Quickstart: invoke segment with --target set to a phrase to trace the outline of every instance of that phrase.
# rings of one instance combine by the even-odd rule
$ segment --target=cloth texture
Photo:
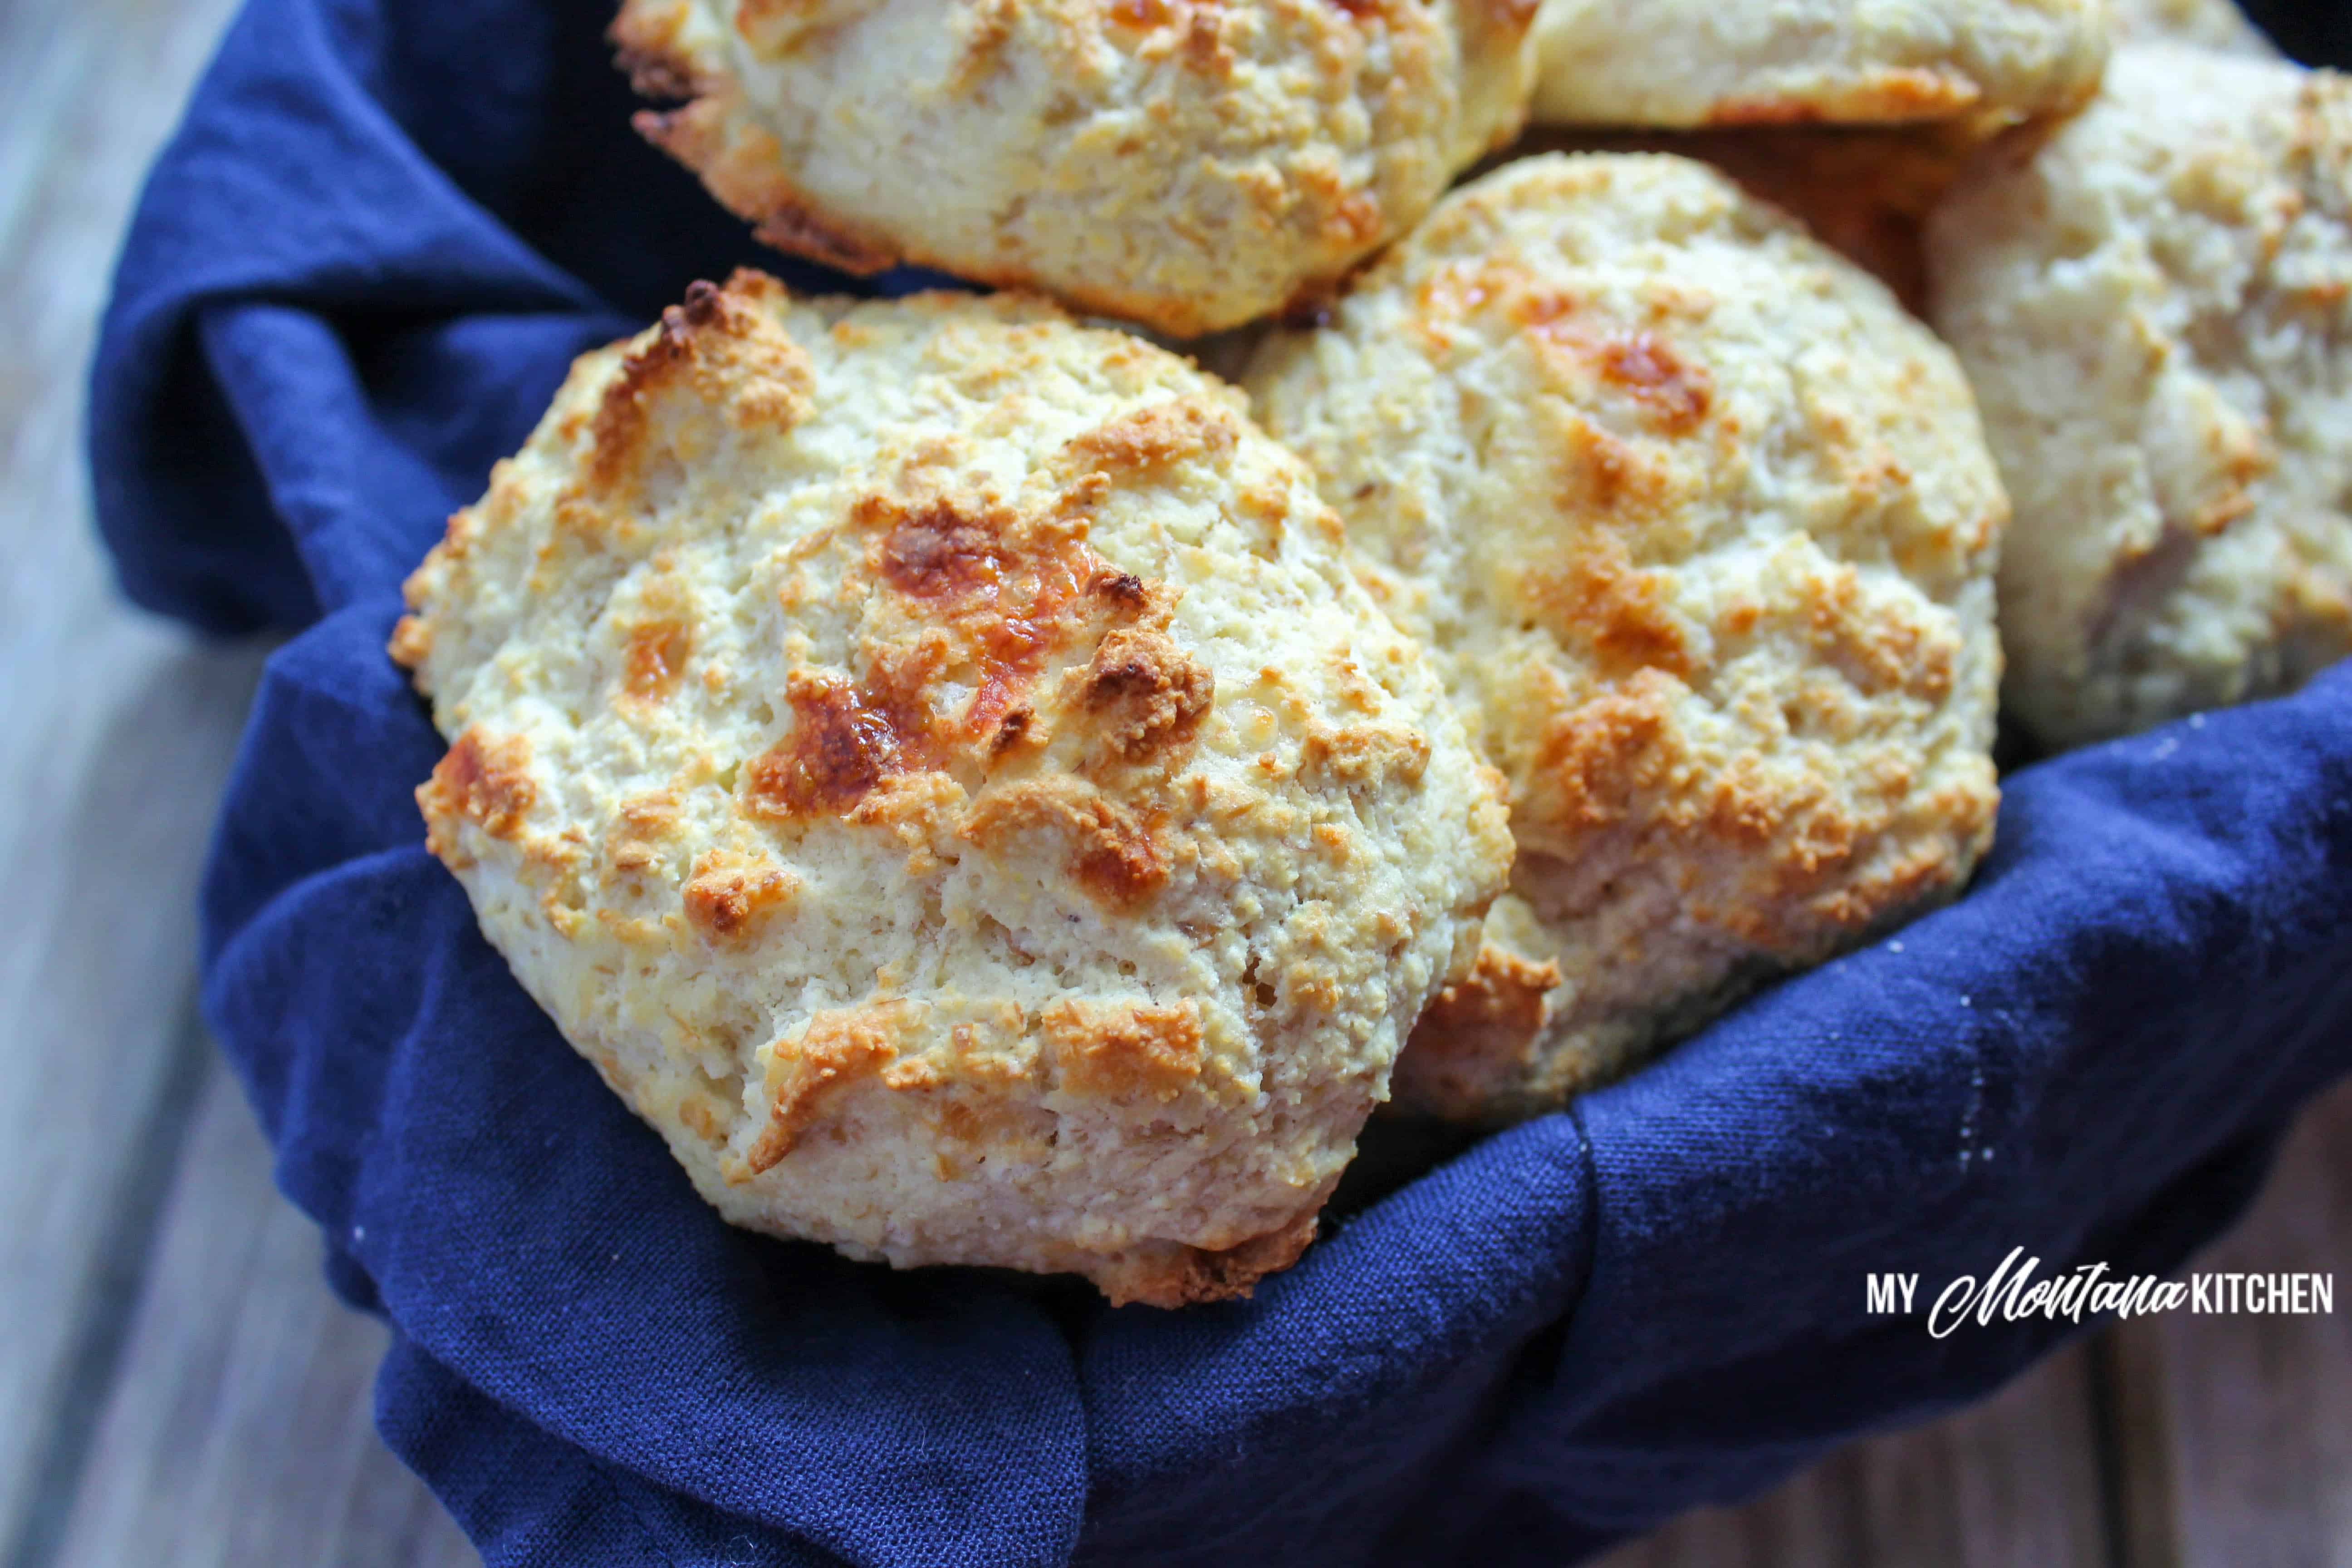
[[[977,1270],[893,1271],[729,1229],[513,982],[424,840],[412,793],[444,748],[384,649],[403,577],[532,425],[574,354],[646,323],[696,279],[754,260],[805,288],[827,279],[770,254],[633,132],[595,0],[251,0],[159,162],[128,237],[97,362],[89,436],[100,524],[133,600],[215,632],[279,631],[228,794],[203,897],[205,1009],[274,1143],[282,1187],[324,1230],[333,1287],[394,1330],[377,1390],[379,1424],[495,1565],[1563,1563],[1690,1506],[1752,1494],[1864,1429],[1923,1419],[1992,1389],[2073,1330],[2035,1317],[1930,1336],[1921,1318],[1868,1315],[1865,1274],[1983,1275],[2021,1246],[2053,1272],[2098,1259],[2120,1274],[2169,1269],[2242,1207],[2296,1106],[2352,1063],[2352,668],[2298,695],[2028,767],[2010,777],[1997,849],[1965,899],[1882,943],[1776,986],[1625,1083],[1360,1192],[1299,1264],[1242,1302],[1178,1311],[1107,1308],[1082,1288]]]

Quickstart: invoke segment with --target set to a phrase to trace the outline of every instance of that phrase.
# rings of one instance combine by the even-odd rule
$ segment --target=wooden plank
[[[65,1561],[469,1564],[471,1549],[373,1435],[369,1390],[383,1330],[336,1305],[322,1286],[314,1229],[274,1195],[258,1133],[193,1026],[193,892],[210,818],[257,670],[260,650],[213,648],[120,604],[91,533],[79,437],[87,358],[117,243],[138,184],[236,0],[27,0],[0,10],[0,340],[12,343],[0,384],[0,778],[19,807],[0,828],[0,1014],[12,1024],[0,1047],[0,1562],[21,1568]]]
[[[323,1287],[317,1229],[273,1191],[268,1153],[232,1079],[208,1058],[197,1110],[119,1379],[55,1561],[60,1568],[169,1563],[176,1568],[241,1568],[249,1564],[334,1564],[341,1568],[458,1568],[479,1561],[422,1485],[384,1449],[371,1423],[371,1386],[386,1336],[380,1323],[344,1309]]]
[[[90,534],[80,437],[83,376],[118,238],[145,164],[163,137],[234,0],[25,0],[0,7],[0,794],[11,801],[0,837],[0,1549],[10,1568],[41,1562],[57,1524],[56,1493],[74,1474],[121,1338],[144,1247],[177,1145],[198,1060],[178,1046],[193,984],[193,893],[209,820],[258,664],[255,652],[211,649],[119,604]]]
[[[206,831],[258,665],[255,654],[197,650],[110,605],[94,563],[56,548],[16,552],[0,574],[47,584],[57,599],[39,616],[49,636],[44,655],[5,657],[7,699],[0,716],[0,787],[15,804],[0,844],[0,1405],[13,1414],[0,1427],[0,1541],[16,1542],[40,1447],[80,1396],[69,1380],[101,1362],[109,1298],[123,1263],[143,1244],[134,1219],[163,1176],[184,1108],[175,1102],[174,1021],[186,1010],[192,984],[194,889]],[[23,466],[13,470],[4,514],[19,538],[26,520],[71,540],[84,525],[76,509],[28,503]]]
[[[316,1233],[272,1193],[259,1135],[193,1026],[193,893],[215,800],[258,668],[259,650],[209,647],[119,603],[90,531],[79,437],[87,359],[121,231],[142,174],[236,0],[28,0],[0,9],[0,339],[12,344],[0,382],[0,784],[18,804],[0,831],[0,1563],[17,1568],[67,1562],[464,1563],[476,1561],[447,1519],[373,1436],[368,1392],[383,1331],[333,1303],[320,1277]]]
[[[2124,1324],[2113,1335],[2121,1448],[2121,1510],[2132,1568],[2352,1568],[2352,1300],[2338,1293],[2333,1316],[2167,1314]],[[2352,1085],[2346,1085],[2309,1111],[2286,1146],[2268,1187],[2245,1222],[2192,1262],[2192,1271],[2333,1273],[2339,1292],[2352,1286]]]
[[[1987,1403],[1926,1428],[1878,1437],[1848,1447],[1773,1493],[1738,1510],[1702,1510],[1601,1559],[1600,1568],[2059,1568],[2107,1562],[2088,1363],[2080,1348],[2063,1352]]]

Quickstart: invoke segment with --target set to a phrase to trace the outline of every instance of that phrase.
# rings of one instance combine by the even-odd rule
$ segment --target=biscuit
[[[1360,280],[1324,331],[1276,334],[1246,377],[1265,426],[1308,460],[1362,552],[1375,593],[1431,648],[1476,739],[1509,782],[1517,858],[1474,973],[1448,987],[1418,1027],[1396,1077],[1400,1103],[1495,1121],[1546,1110],[1698,1025],[1761,977],[1816,960],[1953,894],[1990,841],[1999,796],[1990,755],[2000,663],[1992,583],[2006,504],[1965,384],[1948,353],[1880,286],[1712,169],[1677,157],[1629,154],[1526,159],[1462,188]]]
[[[1963,358],[2018,514],[2000,582],[2009,705],[2045,743],[2065,746],[2132,732],[2199,710],[2288,691],[2352,647],[2352,82],[2284,63],[2150,44],[2121,49],[2099,101],[2027,158],[1988,157],[1929,226],[1935,321]]]
[[[895,0],[877,5],[780,5],[772,0],[627,0],[613,33],[642,91],[685,104],[638,117],[641,131],[701,175],[714,195],[774,246],[859,273],[914,261],[994,285],[1043,289],[1078,308],[1186,337],[1233,326],[1327,292],[1356,262],[1416,222],[1458,172],[1517,132],[1532,84],[1531,0]]]
[[[2225,53],[2277,58],[2278,49],[2231,0],[2113,0],[2115,34],[2117,43],[2169,42]]]
[[[1467,962],[1510,855],[1497,779],[1472,751],[1434,671],[1348,572],[1339,526],[1302,466],[1249,423],[1238,395],[1163,351],[1020,296],[924,295],[890,302],[795,298],[761,273],[697,289],[645,335],[581,359],[539,428],[415,574],[394,641],[452,745],[419,794],[431,848],[457,875],[517,977],[731,1222],[901,1266],[959,1262],[1086,1275],[1114,1300],[1171,1304],[1230,1296],[1297,1256],[1425,1000]]]
[[[1922,232],[1927,216],[1968,165],[1985,138],[1964,121],[1895,126],[1815,125],[1638,132],[1538,130],[1517,143],[1523,153],[1663,153],[1699,160],[1728,174],[1750,194],[1798,217],[1815,237],[1887,285],[1915,315],[1926,310],[1926,276]]]
[[[1534,117],[1551,123],[1671,128],[1823,122],[1890,122],[1959,119],[2006,121],[2065,111],[2084,100],[2096,88],[2108,41],[2105,0],[1791,0],[1746,4],[1710,0],[1543,0],[1535,25],[1538,68]]]

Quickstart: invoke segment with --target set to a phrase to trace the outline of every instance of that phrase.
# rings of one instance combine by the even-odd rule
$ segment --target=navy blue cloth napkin
[[[573,354],[647,321],[691,281],[757,258],[738,224],[632,134],[598,0],[252,0],[160,162],[130,235],[97,363],[90,438],[101,522],[132,598],[215,631],[282,628],[231,785],[204,897],[205,1007],[274,1142],[283,1187],[325,1230],[334,1286],[395,1331],[377,1391],[382,1428],[496,1564],[1350,1564],[1563,1562],[1690,1505],[1751,1493],[1864,1427],[1921,1418],[1994,1387],[2069,1330],[2039,1318],[1930,1336],[1920,1318],[1866,1314],[1865,1273],[1982,1274],[2020,1246],[2058,1269],[2097,1259],[2124,1273],[2169,1268],[2242,1205],[2294,1107],[2352,1062],[2352,669],[2298,696],[2032,767],[2011,780],[1997,851],[1965,900],[1885,942],[1774,989],[1629,1081],[1463,1152],[1354,1211],[1251,1301],[1177,1312],[1105,1308],[1083,1289],[969,1269],[900,1274],[728,1229],[511,981],[452,879],[426,855],[412,793],[442,746],[383,648],[402,577],[531,426]]]

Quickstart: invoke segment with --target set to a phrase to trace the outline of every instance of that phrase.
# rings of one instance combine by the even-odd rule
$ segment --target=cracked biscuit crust
[[[1301,466],[1248,423],[1237,395],[1167,353],[1018,296],[797,300],[760,273],[695,290],[652,331],[581,360],[538,430],[415,574],[394,643],[453,744],[419,795],[431,837],[518,977],[732,1222],[898,1264],[971,1263],[1086,1274],[1113,1298],[1171,1304],[1232,1295],[1297,1257],[1423,1003],[1466,963],[1509,856],[1498,782],[1472,752],[1434,672],[1345,570],[1339,526]]]
[[[2007,505],[1953,358],[1877,284],[1704,165],[1655,154],[1526,159],[1462,189],[1361,279],[1326,329],[1271,338],[1246,377],[1266,426],[1307,458],[1363,551],[1376,593],[1433,650],[1476,737],[1509,780],[1517,860],[1475,972],[1443,991],[1398,1068],[1399,1100],[1453,1116],[1500,1121],[1547,1108],[1703,1021],[1760,975],[1817,960],[1953,892],[1990,840],[1998,796],[1990,754],[2000,664],[1991,577]]]
[[[1460,170],[1517,132],[1532,83],[1531,0],[627,0],[613,30],[623,61],[646,96],[685,102],[638,116],[643,133],[689,166],[771,245],[857,272],[913,261],[992,284],[1044,289],[1076,307],[1187,337],[1242,323],[1328,291],[1356,262],[1415,223]]]
[[[1543,0],[1534,28],[1538,62],[1534,116],[1548,123],[1655,128],[1895,122],[1963,119],[1997,123],[2069,111],[2095,91],[2107,48],[2107,0],[1779,0],[1769,4],[1695,0]]]
[[[1936,321],[1967,365],[2019,514],[2000,585],[2011,663],[2004,698],[2045,742],[2063,746],[2128,733],[2203,709],[2284,692],[2352,650],[2352,80],[2284,63],[2150,44],[2120,50],[2100,101],[2035,151],[1985,159],[1929,226]]]

